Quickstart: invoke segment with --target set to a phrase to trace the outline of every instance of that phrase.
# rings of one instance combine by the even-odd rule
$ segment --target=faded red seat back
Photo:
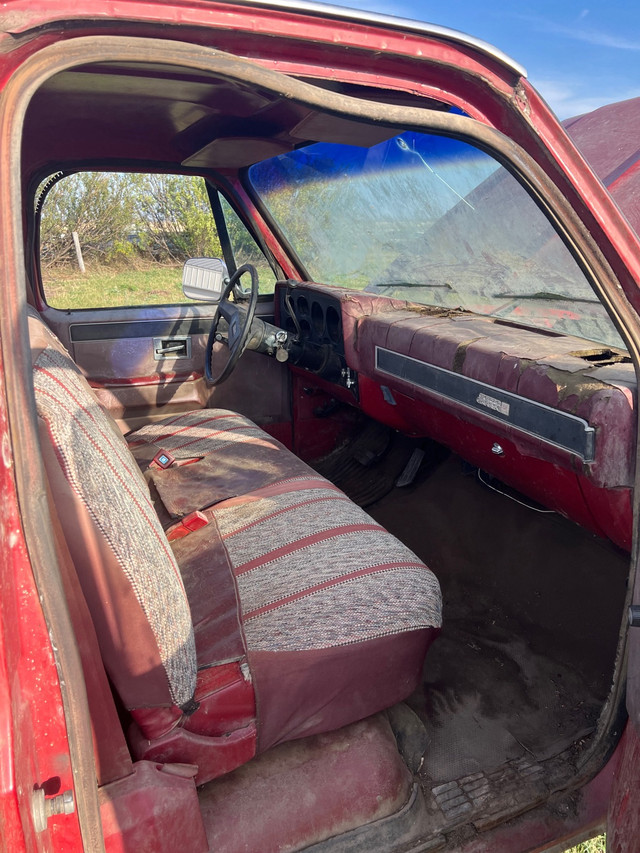
[[[99,406],[90,387],[60,342],[51,334],[39,318],[30,313],[29,320],[36,403],[40,424],[44,461],[61,524],[96,627],[105,667],[126,708],[180,706],[189,705],[195,692],[197,664],[191,614],[178,566],[149,498],[148,488],[115,424]]]

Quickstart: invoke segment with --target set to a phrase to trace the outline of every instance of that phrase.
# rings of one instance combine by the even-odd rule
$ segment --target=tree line
[[[81,172],[63,178],[51,187],[43,202],[40,223],[40,257],[43,268],[65,267],[77,263],[72,233],[77,233],[83,257],[87,263],[115,266],[125,263],[180,263],[189,257],[220,257],[221,251],[204,180],[198,176]]]

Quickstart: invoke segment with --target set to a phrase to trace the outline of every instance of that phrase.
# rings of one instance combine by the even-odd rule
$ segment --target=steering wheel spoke
[[[254,266],[249,263],[239,268],[231,277],[223,293],[215,314],[207,343],[205,358],[205,377],[208,384],[214,386],[222,383],[228,378],[245,349],[250,336],[251,326],[254,317],[257,304],[259,285],[257,272]],[[244,273],[249,273],[251,277],[251,287],[247,308],[245,309],[230,301],[230,295]],[[215,375],[212,370],[213,346],[218,341],[226,344],[229,350],[227,359],[221,370]],[[222,316],[228,324],[228,337],[219,335],[217,330]]]

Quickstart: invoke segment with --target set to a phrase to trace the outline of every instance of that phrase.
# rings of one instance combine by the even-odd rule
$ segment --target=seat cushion
[[[245,417],[221,410],[187,413],[129,436],[130,445],[147,474],[157,472],[148,462],[159,450],[183,452],[181,461],[192,458],[182,449],[198,447],[198,461],[159,471],[178,475],[168,494],[178,494],[185,508],[203,510],[210,524],[172,543],[190,603],[195,632],[199,672],[236,663],[236,675],[223,692],[195,692],[201,708],[179,725],[196,734],[223,734],[217,723],[229,702],[237,703],[237,728],[246,725],[249,713],[242,666],[253,686],[257,708],[258,752],[283,741],[336,728],[398,702],[412,692],[420,676],[424,656],[441,623],[441,602],[438,581],[417,557],[335,487]],[[261,454],[255,468],[232,453],[239,445],[254,447]],[[201,468],[192,494],[190,476],[201,462],[212,463]],[[249,481],[268,484],[239,494]],[[151,436],[154,440],[145,456],[138,453]],[[227,719],[228,732],[236,727]],[[227,425],[232,435],[224,438]],[[231,460],[224,457],[231,447]]]
[[[284,479],[309,476],[310,469],[279,442],[243,415],[221,409],[207,409],[182,414],[142,428],[128,436],[129,447],[149,482],[159,516],[166,525],[192,512]],[[170,454],[175,461],[168,469],[159,468],[153,461],[159,452]]]
[[[196,682],[196,654],[189,606],[175,558],[151,504],[146,486],[123,440],[96,401],[86,381],[61,345],[38,329],[32,339],[34,387],[42,437],[44,459],[62,525],[97,631],[106,668],[124,701],[131,708],[138,704],[183,706],[192,700]]]
[[[308,479],[280,483],[214,506],[212,513],[228,553],[237,585],[242,622],[258,707],[258,747],[261,751],[276,743],[336,728],[405,699],[418,682],[426,649],[441,624],[441,594],[435,576],[413,553],[327,481],[310,472]]]

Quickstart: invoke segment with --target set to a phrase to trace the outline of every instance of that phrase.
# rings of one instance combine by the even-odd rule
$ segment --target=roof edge
[[[253,6],[297,12],[318,16],[329,17],[361,23],[378,25],[389,29],[404,30],[428,36],[434,36],[474,48],[488,56],[521,77],[527,78],[527,70],[501,50],[486,42],[456,30],[434,24],[407,19],[401,17],[308,0],[254,0],[227,0],[231,5],[246,6]]]

